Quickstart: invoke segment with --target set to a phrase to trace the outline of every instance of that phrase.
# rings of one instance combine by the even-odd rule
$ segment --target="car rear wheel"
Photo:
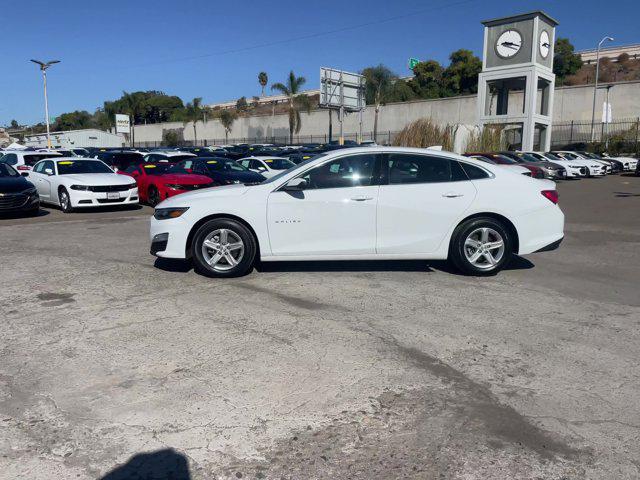
[[[73,212],[73,208],[71,202],[69,194],[66,189],[61,189],[59,193],[59,201],[61,209],[64,213],[69,213]]]
[[[480,217],[468,220],[457,227],[452,238],[449,258],[459,270],[467,274],[483,276],[496,274],[508,264],[513,254],[513,243],[509,230],[497,219]]]
[[[195,268],[198,272],[211,277],[235,277],[247,274],[253,267],[257,250],[256,241],[251,231],[241,223],[232,219],[219,218],[211,220],[200,227],[195,234],[192,246],[192,256]]]
[[[148,191],[148,202],[150,206],[155,207],[159,202],[160,204],[160,194],[158,190],[155,186],[151,186]]]

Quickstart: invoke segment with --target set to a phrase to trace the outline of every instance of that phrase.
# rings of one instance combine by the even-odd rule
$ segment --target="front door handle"
[[[364,201],[373,200],[373,197],[361,196],[356,196],[351,198],[352,201]]]
[[[455,198],[464,196],[464,194],[462,194],[454,192],[448,192],[442,195],[442,196],[446,198]]]

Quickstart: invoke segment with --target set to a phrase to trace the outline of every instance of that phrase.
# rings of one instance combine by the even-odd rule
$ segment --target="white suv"
[[[0,162],[5,163],[10,165],[20,173],[31,171],[34,165],[41,160],[48,158],[62,157],[61,153],[55,152],[18,151],[5,151],[4,154],[0,158]]]

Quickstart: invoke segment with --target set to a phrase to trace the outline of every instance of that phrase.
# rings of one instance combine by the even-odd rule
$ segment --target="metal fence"
[[[291,143],[296,144],[311,143],[327,143],[332,140],[337,141],[339,136],[333,135],[331,140],[328,134],[322,135],[293,135],[293,142],[290,142],[289,136],[266,136],[223,138],[210,139],[186,140],[180,140],[176,146],[209,146],[229,144],[258,144],[262,143],[275,144],[287,144]],[[390,145],[394,139],[398,132],[394,131],[379,131],[377,134],[377,143],[381,145]],[[135,147],[150,148],[166,146],[166,142],[161,141],[139,142],[135,141]],[[358,133],[343,134],[346,141],[358,141],[359,137]],[[370,141],[374,139],[374,135],[372,131],[362,133],[362,141]]]
[[[553,147],[568,145],[596,143],[607,144],[614,142],[629,151],[639,152],[640,136],[640,117],[636,118],[619,120],[609,123],[597,123],[593,124],[593,143],[592,140],[592,123],[589,121],[574,121],[555,123],[553,125],[551,143]]]

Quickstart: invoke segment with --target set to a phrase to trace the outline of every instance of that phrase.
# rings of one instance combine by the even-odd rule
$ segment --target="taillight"
[[[553,203],[556,204],[558,203],[559,196],[557,191],[555,190],[543,190],[542,192],[541,190],[541,194]]]
[[[30,167],[25,165],[19,165],[21,166],[17,166],[17,170],[24,171],[29,171],[30,169]]]

